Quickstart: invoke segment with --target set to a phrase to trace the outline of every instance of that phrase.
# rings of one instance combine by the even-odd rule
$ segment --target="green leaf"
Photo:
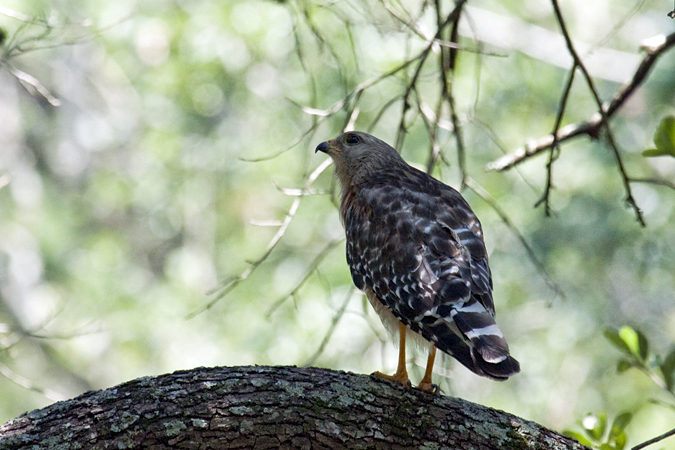
[[[617,450],[622,450],[625,446],[627,441],[627,437],[625,433],[621,432],[620,434],[616,435],[613,439],[613,447]]]
[[[652,149],[647,149],[641,152],[644,157],[652,157],[669,155],[670,154],[666,151],[661,150],[654,148],[650,148]]]
[[[607,425],[607,418],[606,414],[602,413],[596,416],[589,414],[582,421],[582,427],[586,430],[588,435],[593,439],[600,442],[605,433]]]
[[[675,156],[675,116],[668,116],[662,120],[659,127],[655,133],[654,138],[654,142],[658,150],[667,151],[669,155]]]
[[[643,152],[643,156],[649,157],[654,156],[669,155],[675,157],[675,116],[668,116],[662,120],[654,135],[653,139],[656,147],[655,149],[648,149]]]
[[[632,413],[626,412],[617,416],[614,420],[611,427],[610,434],[610,439],[619,435],[623,434],[625,428],[630,422],[632,418]]]
[[[660,367],[664,380],[669,391],[673,391],[675,387],[675,348],[673,348],[660,365]]]
[[[649,345],[647,337],[639,330],[635,330],[638,336],[639,351],[639,355],[642,360],[645,361],[648,359],[649,353]]]
[[[565,436],[575,440],[580,444],[589,447],[593,447],[593,443],[583,435],[580,433],[570,430],[565,430],[561,433]]]
[[[617,371],[618,373],[622,373],[626,371],[634,366],[634,364],[629,361],[625,360],[621,360],[617,365]]]
[[[615,450],[621,450],[625,447],[627,440],[625,429],[632,419],[632,413],[626,412],[617,416],[613,421],[607,441]]]
[[[620,336],[618,331],[612,328],[607,328],[603,334],[606,339],[619,350],[623,353],[629,355],[633,355],[630,349],[624,340]]]
[[[618,333],[620,337],[629,349],[632,356],[636,357],[639,361],[645,361],[648,354],[648,343],[646,337],[640,332],[628,326],[622,326]]]

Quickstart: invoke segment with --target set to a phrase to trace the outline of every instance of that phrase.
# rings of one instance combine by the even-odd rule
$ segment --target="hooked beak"
[[[326,141],[324,141],[317,146],[315,150],[315,153],[319,151],[321,151],[325,153],[327,153],[329,148],[329,143]]]

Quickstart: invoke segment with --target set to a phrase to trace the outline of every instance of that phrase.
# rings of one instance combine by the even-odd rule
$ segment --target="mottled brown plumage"
[[[332,156],[342,193],[340,211],[347,238],[347,259],[355,285],[365,292],[385,324],[392,325],[393,318],[433,344],[426,373],[421,387],[430,391],[434,347],[452,356],[477,374],[502,381],[520,370],[518,362],[510,356],[508,346],[495,322],[492,294],[492,281],[480,223],[465,200],[457,191],[407,164],[393,148],[379,139],[361,132],[347,132],[332,140],[319,144],[316,149]],[[405,368],[405,328],[401,325],[401,352],[397,374],[388,378],[409,384]]]

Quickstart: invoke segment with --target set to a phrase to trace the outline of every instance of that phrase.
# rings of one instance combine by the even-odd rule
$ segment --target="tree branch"
[[[492,449],[515,448],[542,449],[585,449],[572,440],[524,419],[456,398],[433,395],[416,390],[406,391],[401,387],[369,376],[314,368],[248,366],[244,367],[199,368],[156,377],[143,377],[106,390],[86,393],[72,400],[65,401],[22,415],[0,427],[0,447],[6,450],[37,448],[43,449],[106,448],[199,449],[213,448],[394,449],[415,448]]]
[[[549,150],[549,158],[546,166],[547,168],[546,185],[542,197],[534,204],[537,208],[543,201],[545,208],[545,214],[547,217],[551,215],[550,197],[553,186],[553,165],[559,155],[560,149],[556,137],[561,125],[564,114],[575,77],[576,69],[575,63],[569,73],[569,77],[561,99],[554,127],[552,131],[553,141]]]
[[[648,446],[661,441],[671,436],[675,435],[675,429],[673,429],[661,435],[649,440],[634,447],[630,450],[640,450]]]
[[[626,101],[645,80],[658,57],[675,45],[675,33],[665,36],[658,36],[649,40],[642,44],[642,48],[647,53],[629,83],[620,88],[605,109],[605,114],[608,120],[624,105]],[[554,139],[551,134],[538,139],[532,143],[518,149],[486,165],[486,170],[493,170],[502,171],[507,170],[540,153],[554,146]],[[597,138],[603,123],[601,114],[596,113],[587,121],[568,125],[562,128],[557,132],[555,142],[561,143],[581,135],[586,135],[592,138]]]
[[[634,210],[637,219],[641,226],[646,226],[642,213],[633,196],[630,184],[630,178],[625,168],[622,157],[612,131],[609,125],[609,118],[594,82],[584,63],[575,48],[566,26],[564,18],[561,11],[557,0],[551,0],[554,10],[555,15],[561,28],[568,50],[574,61],[574,68],[578,68],[582,73],[597,105],[601,119],[600,126],[604,126],[605,130],[606,139],[615,156],[616,161],[626,194],[626,202]],[[551,148],[556,148],[558,144],[554,141]],[[555,137],[557,129],[552,133]],[[553,163],[551,159],[549,165]]]

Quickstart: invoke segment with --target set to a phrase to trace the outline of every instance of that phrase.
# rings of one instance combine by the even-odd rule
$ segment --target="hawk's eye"
[[[359,141],[360,143],[360,138],[356,135],[349,135],[346,140],[347,143],[350,144],[357,144]]]

